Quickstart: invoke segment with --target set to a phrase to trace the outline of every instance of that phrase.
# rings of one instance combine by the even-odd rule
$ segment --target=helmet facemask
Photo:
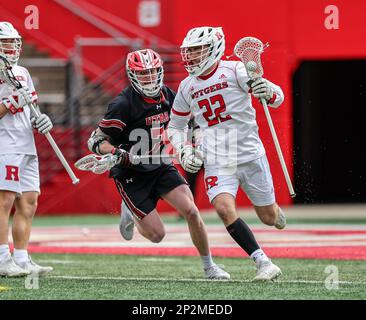
[[[9,62],[12,65],[16,65],[19,59],[21,52],[22,43],[21,39],[0,39],[0,54],[6,58]]]
[[[146,97],[152,98],[157,97],[160,93],[163,83],[164,72],[161,58],[157,53],[150,49],[146,49],[133,52],[128,55],[126,63],[126,68],[128,77],[133,88],[139,93]]]
[[[128,75],[133,88],[143,95],[147,97],[154,97],[158,96],[162,87],[163,77],[163,67],[154,68],[138,71],[128,70]]]
[[[209,58],[212,52],[212,47],[209,45],[200,45],[202,46],[186,47],[181,48],[181,55],[184,66],[188,73],[194,75],[204,69],[209,61]]]

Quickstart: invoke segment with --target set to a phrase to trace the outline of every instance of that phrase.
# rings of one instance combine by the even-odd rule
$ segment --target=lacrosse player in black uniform
[[[130,241],[133,236],[134,224],[144,237],[155,243],[161,242],[165,235],[165,227],[156,209],[157,202],[161,198],[168,202],[187,220],[191,237],[202,258],[205,276],[211,279],[229,279],[230,275],[218,267],[211,258],[205,226],[193,199],[192,194],[185,180],[179,173],[172,163],[168,163],[159,156],[148,159],[137,164],[132,160],[137,157],[132,154],[143,155],[158,155],[162,145],[161,137],[170,119],[170,111],[176,94],[163,84],[163,64],[159,55],[150,48],[129,53],[126,62],[126,71],[131,84],[122,91],[109,105],[104,118],[88,140],[88,146],[91,151],[99,155],[111,153],[117,156],[117,164],[111,169],[110,174],[114,179],[119,192],[122,198],[120,230],[123,238]]]

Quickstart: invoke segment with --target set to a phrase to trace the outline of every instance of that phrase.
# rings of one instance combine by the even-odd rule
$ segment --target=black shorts
[[[156,170],[149,172],[141,172],[125,169],[118,176],[114,178],[117,188],[122,198],[126,205],[136,218],[142,219],[149,213],[156,208],[157,203],[161,196],[162,195],[174,189],[178,186],[187,183],[174,166],[175,165],[163,165]]]

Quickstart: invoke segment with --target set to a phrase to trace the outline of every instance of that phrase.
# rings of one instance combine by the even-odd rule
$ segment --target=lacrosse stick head
[[[261,54],[263,53],[264,49],[268,47],[268,43],[264,45],[259,39],[252,37],[244,37],[237,42],[234,49],[234,54],[243,62],[248,74],[251,79],[262,77],[264,72],[261,62]]]
[[[118,160],[116,156],[111,154],[107,154],[102,156],[91,154],[82,158],[75,162],[75,167],[80,170],[85,171],[90,171],[96,174],[102,174],[108,171],[114,166],[117,164],[117,160]]]

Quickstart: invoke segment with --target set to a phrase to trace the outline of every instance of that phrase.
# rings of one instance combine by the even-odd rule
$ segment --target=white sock
[[[253,252],[250,256],[257,265],[261,262],[264,261],[268,261],[269,259],[266,255],[262,249],[257,249],[257,250]]]
[[[214,265],[215,265],[211,256],[211,254],[207,255],[209,256],[201,256],[202,261],[203,263],[204,269],[207,269],[213,266]]]
[[[13,256],[14,260],[17,264],[22,264],[28,261],[28,254],[27,250],[23,249],[16,249],[14,248]]]
[[[4,261],[5,260],[10,256],[10,252],[9,245],[7,244],[2,244],[4,245],[0,245],[0,261]]]

